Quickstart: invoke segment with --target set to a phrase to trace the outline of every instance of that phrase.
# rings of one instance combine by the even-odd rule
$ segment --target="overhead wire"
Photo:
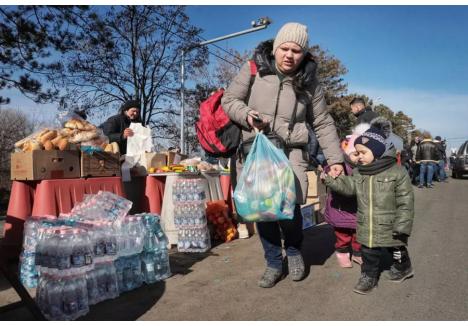
[[[211,43],[212,44],[206,44],[213,46],[237,59],[241,61],[243,60],[242,58],[215,44]],[[209,53],[217,58],[229,63],[234,66],[235,66],[240,69],[240,66],[226,59],[219,56],[208,50],[208,54]],[[191,32],[179,23],[174,22],[174,24],[186,32]],[[196,35],[195,37],[199,39],[200,40],[205,41],[208,40],[202,37],[203,36]],[[167,20],[167,18],[162,15],[158,13],[155,14],[157,15]],[[155,24],[163,28],[167,31],[169,31],[164,27],[157,24]],[[180,38],[182,38],[180,36],[170,31],[172,33],[176,35]]]

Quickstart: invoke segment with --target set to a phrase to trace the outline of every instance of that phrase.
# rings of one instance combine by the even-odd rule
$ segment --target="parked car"
[[[454,161],[452,167],[452,177],[455,178],[461,178],[464,174],[468,174],[468,141],[465,141],[465,143],[461,145],[454,158]]]

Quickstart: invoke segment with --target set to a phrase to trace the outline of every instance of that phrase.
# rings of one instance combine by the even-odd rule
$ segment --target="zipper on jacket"
[[[283,88],[283,81],[280,81],[280,86],[278,90],[276,101],[275,110],[273,121],[272,130],[272,134],[274,131],[274,129],[276,121],[277,111],[278,111],[280,95]]]
[[[372,182],[373,176],[371,175],[369,179],[369,248],[372,248],[372,240],[373,222],[373,193]]]

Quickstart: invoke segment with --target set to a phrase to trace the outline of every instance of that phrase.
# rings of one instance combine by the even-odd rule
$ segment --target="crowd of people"
[[[448,162],[446,152],[446,142],[439,136],[437,136],[432,139],[429,134],[423,134],[423,137],[415,137],[414,141],[402,150],[402,163],[408,171],[411,177],[413,184],[418,185],[419,188],[434,188],[434,181],[441,182],[448,182],[448,177],[445,171]]]

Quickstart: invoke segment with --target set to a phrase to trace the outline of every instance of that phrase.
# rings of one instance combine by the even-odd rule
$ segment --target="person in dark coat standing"
[[[358,125],[362,123],[371,123],[371,121],[379,116],[376,112],[372,111],[371,107],[366,107],[364,99],[363,99],[359,97],[355,97],[350,103],[351,110],[354,115],[357,119],[356,125]]]
[[[416,162],[420,164],[420,172],[419,183],[418,188],[423,188],[426,179],[426,184],[427,188],[433,188],[433,183],[432,183],[434,171],[436,166],[440,160],[439,155],[438,149],[436,145],[429,135],[426,135],[425,139],[422,140],[418,147],[416,155]],[[427,173],[427,180],[426,177],[426,171]]]
[[[133,130],[129,128],[131,122],[141,122],[140,113],[140,102],[136,100],[128,100],[121,106],[119,114],[109,117],[100,127],[103,131],[105,135],[109,138],[109,142],[117,142],[119,146],[121,154],[126,154],[127,146],[127,138],[133,136]]]

